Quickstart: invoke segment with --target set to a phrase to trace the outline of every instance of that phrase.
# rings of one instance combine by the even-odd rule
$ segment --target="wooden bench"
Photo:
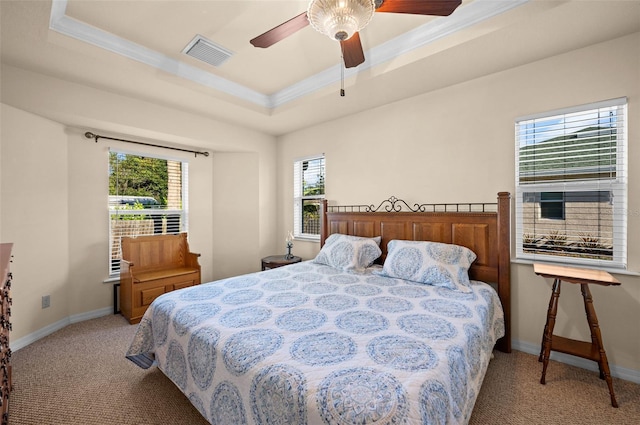
[[[153,300],[165,293],[175,290],[199,284],[201,280],[201,267],[198,262],[199,254],[190,252],[186,233],[179,234],[130,237],[122,237],[121,245],[122,249],[122,256],[120,272],[120,310],[123,316],[132,324],[138,323]]]

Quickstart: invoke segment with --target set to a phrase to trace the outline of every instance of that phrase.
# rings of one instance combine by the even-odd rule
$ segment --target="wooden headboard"
[[[338,233],[366,237],[382,236],[380,247],[383,253],[378,261],[382,264],[387,254],[387,243],[394,239],[450,243],[467,247],[478,256],[469,271],[470,278],[493,284],[501,300],[505,316],[505,336],[498,341],[497,348],[505,352],[511,352],[510,251],[510,193],[500,192],[496,203],[438,204],[416,204],[412,207],[402,200],[392,197],[376,206],[369,205],[328,206],[325,199],[322,205],[321,245],[332,233]]]

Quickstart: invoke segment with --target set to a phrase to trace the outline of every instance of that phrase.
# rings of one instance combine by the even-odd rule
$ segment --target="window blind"
[[[132,154],[118,151],[109,151],[109,186],[108,209],[109,237],[109,275],[116,275],[120,272],[121,246],[121,238],[125,236],[131,237],[158,234],[173,234],[187,231],[188,227],[187,207],[188,203],[188,163],[184,161]]]
[[[320,204],[325,194],[325,160],[324,155],[319,155],[295,160],[293,169],[294,173],[294,236],[299,237],[307,237],[315,239],[319,238],[320,232]]]
[[[609,266],[626,267],[627,155],[627,124],[626,97],[518,119],[515,126],[516,152],[516,257],[583,264],[604,263]]]

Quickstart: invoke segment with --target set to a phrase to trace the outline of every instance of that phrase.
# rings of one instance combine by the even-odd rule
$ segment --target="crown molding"
[[[169,57],[156,51],[112,34],[69,17],[65,13],[68,0],[53,0],[50,18],[50,29],[60,33],[156,68],[185,79],[261,106],[266,108],[270,104],[268,96],[231,81]]]
[[[339,81],[341,77],[341,64],[337,64],[274,93],[269,95],[258,92],[247,87],[172,58],[153,50],[67,16],[66,9],[68,0],[52,0],[49,28],[54,31],[148,65],[166,72],[259,106],[271,110],[297,99],[304,97]],[[449,35],[531,1],[527,0],[497,1],[493,0],[476,0],[445,18],[440,17],[365,52],[365,62],[358,67],[345,69],[344,77],[348,78],[361,72],[386,62]]]

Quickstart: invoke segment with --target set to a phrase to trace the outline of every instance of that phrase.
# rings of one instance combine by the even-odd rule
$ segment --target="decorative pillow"
[[[469,267],[477,257],[475,253],[468,248],[452,244],[416,241],[393,240],[388,243],[388,254],[385,260],[381,274],[390,277],[403,279],[431,285],[445,287],[465,293],[471,292],[468,271]]]
[[[372,238],[359,237],[341,234],[332,234],[327,238],[323,247],[314,260],[317,263],[328,265],[335,268],[347,271],[363,271],[372,264],[381,255],[381,251],[379,247],[379,241],[377,242]]]

